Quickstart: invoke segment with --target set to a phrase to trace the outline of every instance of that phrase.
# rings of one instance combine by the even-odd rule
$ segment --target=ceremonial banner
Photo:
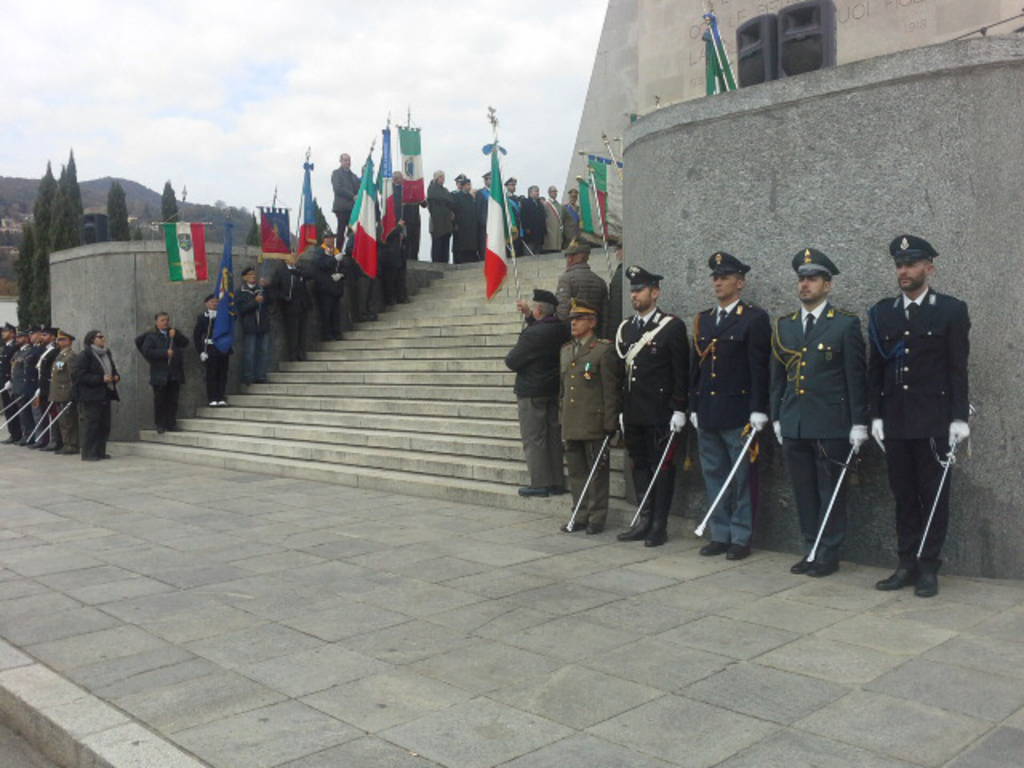
[[[423,202],[426,198],[424,186],[421,146],[421,134],[419,128],[406,128],[398,127],[400,150],[402,158],[402,172],[404,177],[403,196],[403,203],[416,204]]]
[[[706,77],[706,95],[713,95],[724,92],[735,91],[737,87],[732,69],[724,43],[721,38],[716,13],[708,12],[703,16],[706,27],[703,36],[705,43]]]
[[[302,219],[299,232],[299,239],[297,245],[297,253],[301,254],[308,248],[317,246],[319,242],[316,223],[316,208],[311,189],[311,178],[310,173],[314,167],[313,163],[306,162],[303,164],[304,172],[302,195]]]
[[[236,315],[233,286],[233,270],[232,245],[233,223],[225,221],[224,248],[220,265],[215,293],[218,299],[217,314],[214,320],[213,333],[214,344],[219,351],[226,354],[232,351],[234,335],[234,323]]]
[[[379,193],[382,198],[381,206],[383,214],[381,226],[381,242],[386,241],[396,227],[401,216],[401,201],[395,198],[393,183],[393,173],[391,151],[391,134],[390,127],[386,127],[383,132],[381,164],[379,170]]]
[[[285,258],[291,253],[290,236],[289,213],[287,209],[269,208],[260,208],[261,216],[261,243],[262,257],[277,258]]]
[[[621,241],[622,231],[623,184],[621,175],[622,163],[614,163],[611,159],[588,154],[587,181],[579,183],[580,193],[581,224],[583,232],[614,242]],[[600,230],[603,222],[604,231]]]
[[[492,160],[491,169],[492,182],[487,205],[486,242],[486,250],[484,268],[487,299],[492,298],[501,287],[508,273],[507,238],[505,212],[505,196],[497,151],[491,151]]]
[[[208,271],[205,238],[205,224],[199,223],[163,223],[167,253],[170,281],[208,280]]]
[[[376,279],[378,272],[378,250],[377,235],[376,186],[373,179],[373,168],[372,157],[368,157],[364,167],[360,187],[350,221],[354,234],[353,258],[368,277]]]

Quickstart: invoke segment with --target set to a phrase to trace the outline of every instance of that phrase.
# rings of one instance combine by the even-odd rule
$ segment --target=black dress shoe
[[[2,441],[2,444],[12,444],[18,441],[12,436],[11,436],[6,439],[6,440]]]
[[[545,498],[549,496],[549,492],[547,488],[543,487],[533,487],[527,486],[518,488],[518,495],[522,497],[538,497]]]
[[[825,577],[831,575],[839,570],[839,564],[834,560],[829,562],[821,563],[815,562],[811,564],[806,573],[809,577]]]
[[[56,446],[52,445],[48,445],[38,448],[42,452],[53,452],[57,450]]]
[[[585,533],[588,535],[593,535],[602,533],[604,530],[604,524],[587,524]]]
[[[560,528],[561,531],[569,533],[573,533],[581,531],[586,529],[586,524],[578,522],[576,522],[571,525],[567,523]]]
[[[730,545],[722,542],[712,541],[699,549],[699,554],[706,557],[715,556],[725,553],[730,549]]]
[[[99,457],[93,456],[83,456],[81,461],[99,461],[100,459]]]
[[[918,574],[916,568],[907,568],[900,566],[888,578],[878,581],[875,585],[876,589],[883,591],[892,591],[901,589],[906,586],[915,584],[918,579]]]
[[[665,544],[667,540],[667,532],[664,524],[658,525],[656,524],[648,534],[644,541],[644,547],[656,547]]]
[[[110,459],[113,457],[109,454],[103,454],[98,458],[106,460],[106,459]]]
[[[554,496],[565,495],[563,494],[569,493],[569,490],[563,486],[549,486],[547,490],[549,495]]]
[[[726,555],[726,559],[733,561],[741,560],[749,556],[751,550],[748,545],[731,544]]]
[[[791,573],[799,575],[806,574],[813,564],[805,558],[792,565],[790,569]]]
[[[156,429],[156,433],[159,434],[163,434],[165,431],[166,430],[162,427],[157,427]]]
[[[181,428],[175,425],[176,426],[170,426],[166,428],[166,431],[171,432],[181,432],[182,430]]]
[[[937,574],[933,571],[928,571],[922,570],[918,577],[914,592],[916,596],[926,598],[935,596],[939,591],[937,578]]]
[[[649,531],[649,527],[645,521],[640,521],[638,525],[620,533],[616,537],[618,541],[638,541],[646,539]]]

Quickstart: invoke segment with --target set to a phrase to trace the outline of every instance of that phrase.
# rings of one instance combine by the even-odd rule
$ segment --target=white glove
[[[779,445],[783,445],[783,441],[782,430],[780,421],[773,421],[773,429],[777,440]]]
[[[879,444],[884,443],[885,437],[884,432],[883,419],[873,419],[871,425],[871,435]]]
[[[41,393],[41,389],[37,389],[30,399],[35,400],[40,397]]]
[[[768,415],[761,412],[751,412],[749,419],[749,421],[753,429],[757,432],[762,431],[769,421]]]
[[[950,423],[949,432],[949,441],[950,447],[969,438],[970,434],[970,429],[967,421],[956,420]]]
[[[624,420],[624,414],[620,413],[618,418],[620,434],[625,435]]]
[[[12,383],[11,381],[7,381],[4,385],[2,392],[7,392],[11,390],[12,388]]]
[[[670,430],[675,433],[681,432],[685,428],[687,421],[686,413],[681,411],[674,411],[670,420]]]
[[[342,279],[342,275],[339,273],[333,273],[331,277],[334,282],[338,282]]]
[[[854,450],[855,453],[858,453],[863,444],[866,443],[869,437],[868,430],[866,425],[855,425],[850,428],[849,441]]]
[[[204,352],[200,353],[199,358],[200,356],[200,361],[205,363],[208,359],[209,357],[208,353],[204,351]]]
[[[690,413],[689,419],[691,424],[695,430],[699,428],[698,423],[698,415],[696,411]]]

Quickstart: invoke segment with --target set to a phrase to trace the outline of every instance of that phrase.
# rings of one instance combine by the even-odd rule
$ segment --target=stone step
[[[233,394],[231,401],[232,406],[249,408],[285,409],[307,411],[343,412],[359,414],[386,414],[416,417],[437,417],[449,419],[500,419],[517,423],[517,405],[511,401],[507,403],[461,402],[455,399],[439,400],[394,399],[390,400],[362,397],[338,398],[272,394],[268,393],[258,394]]]
[[[344,340],[324,342],[319,346],[320,351],[341,351],[349,349],[364,349],[387,350],[390,357],[390,350],[411,345],[416,346],[419,342],[428,343],[432,348],[443,347],[488,347],[505,349],[499,354],[503,356],[518,340],[518,333],[507,333],[480,335],[473,334],[461,336],[439,336],[420,339],[414,338],[392,338],[385,332],[357,332],[349,332]]]
[[[430,371],[426,372],[377,372],[373,371],[347,372],[320,371],[302,368],[297,368],[289,371],[275,372],[270,373],[268,379],[271,384],[331,384],[398,385],[413,385],[435,387],[444,390],[453,387],[473,387],[477,386],[504,387],[511,391],[516,374],[508,371],[460,372]],[[298,363],[300,367],[311,363]]]
[[[446,386],[433,386],[411,385],[406,386],[314,383],[268,383],[245,386],[245,393],[284,395],[295,397],[349,398],[366,398],[380,401],[410,399],[418,400],[467,401],[514,404],[515,399],[510,387],[502,385]]]
[[[469,347],[441,347],[434,345],[425,348],[417,347],[391,348],[385,356],[378,348],[351,348],[344,342],[331,342],[331,348],[314,350],[307,353],[308,361],[362,361],[366,360],[385,361],[435,361],[439,364],[462,361],[469,363],[502,360],[510,347],[505,348],[477,346]],[[296,364],[282,362],[282,366]]]
[[[481,481],[512,485],[518,487],[530,483],[525,462],[430,452],[376,448],[364,445],[346,445],[209,432],[185,431],[161,434],[145,430],[141,434],[141,441],[148,442],[306,461],[343,465],[347,467],[361,467],[412,474],[437,476],[443,478]],[[620,497],[624,495],[624,481],[620,472],[612,471],[611,493]]]
[[[513,420],[435,417],[425,416],[404,416],[387,413],[364,413],[322,410],[305,410],[281,408],[243,408],[234,406],[215,408],[203,406],[199,411],[197,421],[237,420],[302,425],[317,425],[347,429],[378,429],[396,432],[417,432],[512,440],[518,441],[520,437],[518,422]]]
[[[329,353],[338,355],[340,359],[324,359],[320,357],[302,362],[280,362],[281,372],[364,372],[414,372],[437,373],[507,373],[508,369],[502,359],[490,357],[473,358],[465,360],[455,359],[387,360],[369,356],[359,359],[351,359],[343,353]]]
[[[509,334],[518,335],[524,325],[514,318],[511,322],[507,321],[459,325],[430,325],[403,327],[390,327],[380,324],[347,332],[341,342],[326,342],[330,344],[343,344],[350,341],[377,340],[382,338],[393,339],[413,339],[432,340],[436,338],[449,338],[470,339],[479,336],[489,336]]]
[[[381,316],[380,320],[370,326],[364,324],[359,330],[367,329],[376,330],[382,328],[392,330],[435,328],[448,329],[458,327],[483,328],[485,333],[494,333],[493,327],[518,331],[523,325],[523,316],[511,304],[506,306],[502,312],[456,314],[452,312],[442,303],[437,303],[432,311],[426,314],[409,314],[387,313]],[[430,335],[444,335],[431,332]]]

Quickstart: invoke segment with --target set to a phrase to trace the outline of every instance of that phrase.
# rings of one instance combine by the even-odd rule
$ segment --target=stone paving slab
[[[347,487],[129,457],[97,465],[0,446],[0,634],[16,647],[0,642],[0,703],[32,698],[42,719],[0,711],[11,731],[0,730],[0,766],[13,768],[13,730],[46,740],[56,721],[65,729],[64,756],[102,755],[81,768],[116,766],[288,768],[665,768],[685,766],[728,768],[996,768],[1019,764],[1024,745],[1024,583],[941,576],[941,595],[931,600],[873,590],[882,570],[846,564],[836,576],[817,581],[789,574],[791,555],[758,551],[742,562],[700,557],[688,526],[674,525],[669,545],[655,549],[615,541],[612,529],[599,536],[562,535],[546,512],[500,510]]]

